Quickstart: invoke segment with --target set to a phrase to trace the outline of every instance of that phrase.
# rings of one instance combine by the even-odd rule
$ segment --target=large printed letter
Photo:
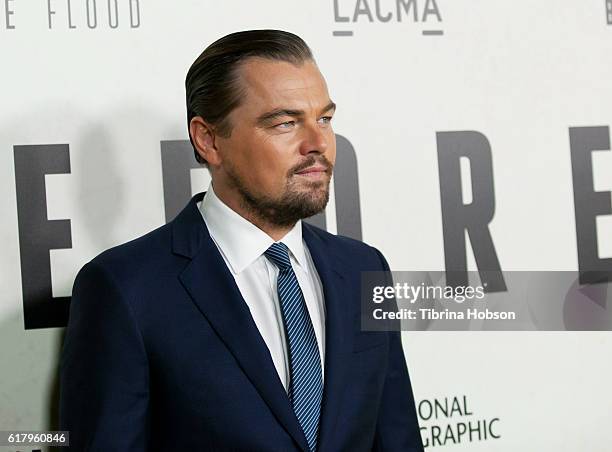
[[[453,286],[467,285],[467,262],[465,233],[467,229],[482,283],[486,292],[495,292],[506,291],[506,286],[488,226],[494,216],[495,206],[491,148],[486,137],[477,131],[450,131],[437,133],[438,158],[446,272],[448,284]],[[472,203],[463,204],[462,197],[460,162],[461,156],[469,159],[471,170],[472,192]]]
[[[53,298],[49,250],[72,248],[70,220],[47,220],[47,209],[45,175],[70,173],[69,145],[64,144],[32,145],[14,146],[14,155],[21,268],[24,315],[24,329],[55,327],[65,326],[68,318],[69,297]]]
[[[593,172],[591,154],[594,150],[605,151],[610,151],[609,127],[575,127],[569,129],[573,182],[578,261],[580,273],[579,280],[581,284],[589,284],[612,281],[612,257],[600,258],[598,254],[598,243],[596,225],[596,216],[612,214],[611,196],[609,192],[596,192],[593,188]]]

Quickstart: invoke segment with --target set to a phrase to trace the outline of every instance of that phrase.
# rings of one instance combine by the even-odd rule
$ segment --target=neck
[[[272,223],[264,218],[252,209],[248,207],[245,201],[234,193],[229,193],[221,187],[214,186],[214,182],[213,187],[215,195],[225,204],[231,209],[264,232],[272,238],[276,242],[282,239],[295,225],[295,223],[288,225],[280,225]]]

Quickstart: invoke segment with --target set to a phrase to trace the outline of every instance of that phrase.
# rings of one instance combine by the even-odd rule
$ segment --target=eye
[[[320,123],[326,125],[331,123],[332,117],[333,116],[323,116],[325,117],[321,117],[319,120]]]
[[[295,125],[295,121],[285,121],[274,126],[275,128],[282,129],[289,129],[291,128]]]

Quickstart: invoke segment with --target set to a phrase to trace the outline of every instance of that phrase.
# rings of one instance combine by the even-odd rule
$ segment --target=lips
[[[328,167],[323,166],[319,165],[315,165],[296,172],[296,174],[305,175],[316,175],[319,173],[325,173],[328,171]]]

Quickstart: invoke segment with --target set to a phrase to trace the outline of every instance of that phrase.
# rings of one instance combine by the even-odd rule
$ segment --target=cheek
[[[336,156],[336,141],[335,136],[332,131],[332,135],[333,135],[328,143],[328,147],[324,155],[329,160],[332,165],[335,164]]]
[[[267,156],[265,155],[266,143],[261,140],[254,139],[252,136],[237,133],[232,135],[232,146],[226,147],[225,157],[230,165],[248,180],[253,180],[255,176],[262,172],[262,167],[266,165]]]
[[[263,189],[270,191],[277,191],[286,185],[287,175],[288,170],[297,162],[292,162],[290,149],[288,143],[284,143],[275,137],[259,141],[251,150],[252,154],[246,163],[245,170],[250,173],[254,183],[259,185]]]

